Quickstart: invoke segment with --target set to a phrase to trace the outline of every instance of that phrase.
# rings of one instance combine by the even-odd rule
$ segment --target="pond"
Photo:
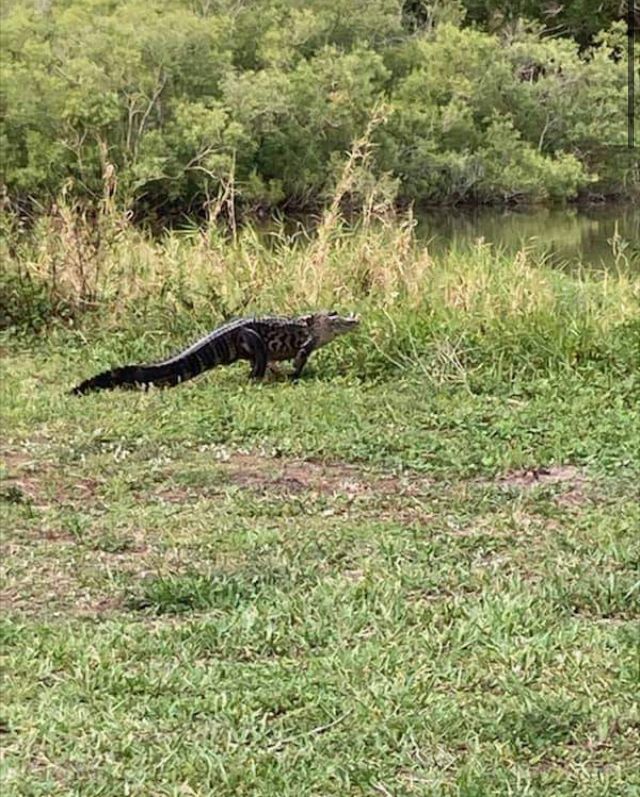
[[[640,272],[640,206],[628,204],[603,204],[594,206],[551,209],[514,209],[476,208],[472,210],[450,209],[436,209],[416,213],[417,226],[416,231],[420,240],[425,241],[434,254],[450,248],[473,246],[480,240],[506,252],[514,253],[523,247],[546,257],[551,265],[572,269],[578,267],[593,269],[616,269]]]

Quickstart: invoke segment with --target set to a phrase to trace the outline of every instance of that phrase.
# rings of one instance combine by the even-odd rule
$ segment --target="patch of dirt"
[[[45,541],[63,543],[71,545],[76,543],[76,539],[72,533],[57,529],[52,529],[48,528],[39,532],[38,537]]]
[[[50,461],[39,462],[27,453],[16,451],[3,451],[2,456],[2,463],[6,472],[3,478],[1,491],[5,501],[30,504],[38,508],[45,508],[51,506],[51,497],[57,502],[84,502],[95,497],[100,483],[94,478],[79,477],[73,478],[61,467]]]
[[[501,487],[526,490],[546,485],[567,487],[564,491],[557,495],[554,500],[559,506],[568,507],[576,507],[584,504],[588,499],[585,489],[589,483],[588,479],[577,467],[568,465],[527,469],[509,472],[495,482]]]
[[[97,599],[88,605],[83,607],[83,614],[92,615],[109,615],[121,609],[123,605],[123,600],[121,596],[108,596]]]
[[[41,477],[37,474],[32,458],[21,452],[5,452],[2,456],[2,464],[6,472],[2,479],[2,498],[6,503],[36,504],[42,491],[41,486]]]
[[[4,467],[9,471],[17,470],[21,470],[28,465],[32,465],[34,461],[33,458],[22,451],[6,450],[2,452],[2,459]]]
[[[352,570],[346,570],[342,572],[342,577],[348,581],[356,584],[361,582],[365,579],[365,575],[363,571],[358,569]]]
[[[14,590],[5,590],[0,593],[0,603],[5,613],[18,617],[36,617],[46,615],[48,619],[56,617],[92,618],[112,615],[122,610],[123,601],[121,596],[106,596],[80,588],[72,582],[68,582],[64,595],[58,595],[52,585],[47,593],[30,595]]]
[[[340,505],[327,508],[323,513],[327,515],[342,514],[353,503],[358,502],[360,513],[372,511],[381,519],[393,518],[402,522],[428,521],[430,517],[421,502],[424,492],[435,483],[427,477],[387,475],[374,472],[352,464],[291,459],[255,454],[233,452],[212,462],[215,475],[210,482],[201,485],[185,486],[170,483],[170,477],[153,494],[155,499],[172,504],[181,504],[196,500],[203,496],[210,497],[222,494],[230,487],[240,488],[260,497],[283,497],[304,496],[342,499]],[[404,507],[398,504],[402,499],[410,499]],[[149,500],[147,495],[138,497],[142,500]]]
[[[113,614],[122,608],[122,595],[109,592],[114,588],[105,575],[117,571],[119,579],[139,581],[164,569],[180,570],[185,564],[178,555],[154,550],[148,547],[120,552],[110,552],[88,548],[83,545],[76,545],[73,550],[67,548],[61,557],[58,551],[48,556],[42,542],[37,549],[38,553],[33,569],[24,566],[9,573],[3,573],[4,588],[0,592],[0,606],[5,614],[32,616],[42,615],[84,617]],[[11,546],[6,546],[3,554],[6,560],[11,559],[15,552]]]
[[[173,504],[183,504],[189,501],[192,497],[192,495],[188,489],[173,486],[167,489],[160,488],[154,492],[155,497],[166,503]],[[144,497],[140,494],[136,492],[136,497],[144,501]]]
[[[589,499],[585,492],[579,488],[572,488],[566,493],[556,496],[554,500],[557,505],[563,507],[580,507],[587,503]]]
[[[554,484],[570,482],[573,484],[586,481],[585,477],[581,475],[580,471],[575,466],[554,466],[549,468],[535,468],[509,472],[504,476],[497,480],[498,485],[509,487],[530,487],[545,484]]]
[[[234,454],[221,464],[230,483],[259,492],[273,491],[283,494],[297,494],[308,492],[329,496],[354,496],[370,494],[385,495],[410,495],[429,482],[425,479],[405,479],[395,476],[387,476],[371,474],[355,466],[342,463],[322,463],[313,461],[285,460],[246,454]]]

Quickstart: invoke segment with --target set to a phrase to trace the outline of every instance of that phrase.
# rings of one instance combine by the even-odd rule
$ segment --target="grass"
[[[400,228],[381,227],[346,237],[332,228],[314,251],[317,282],[304,275],[305,252],[292,243],[265,249],[249,236],[235,245],[170,238],[107,250],[86,295],[70,289],[77,262],[72,258],[56,276],[41,268],[60,241],[21,250],[7,294],[32,327],[6,331],[2,365],[3,480],[0,489],[3,535],[3,793],[9,795],[452,795],[635,795],[640,793],[639,635],[640,417],[638,378],[638,283],[627,276],[565,276],[530,262],[525,252],[513,262],[485,249],[432,261]],[[277,310],[333,300],[364,313],[363,330],[315,355],[302,382],[248,385],[244,367],[232,366],[171,391],[70,398],[66,389],[108,363],[154,357],[212,324],[244,290],[251,309],[258,301]],[[169,282],[160,302],[152,292]]]

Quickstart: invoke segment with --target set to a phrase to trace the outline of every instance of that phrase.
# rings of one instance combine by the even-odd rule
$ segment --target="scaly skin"
[[[239,319],[222,326],[173,357],[152,364],[128,365],[103,372],[81,383],[70,392],[77,395],[92,391],[120,387],[128,389],[175,386],[219,365],[228,365],[240,360],[247,360],[252,364],[251,376],[255,379],[263,378],[268,367],[274,362],[291,359],[295,362],[291,378],[295,380],[299,377],[311,353],[335,338],[354,329],[360,321],[356,316],[341,316],[334,312],[323,312],[291,318],[275,316]]]

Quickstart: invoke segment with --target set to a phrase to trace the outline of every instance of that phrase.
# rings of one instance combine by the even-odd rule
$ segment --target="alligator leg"
[[[240,341],[242,347],[248,356],[252,364],[251,378],[256,379],[262,379],[266,373],[267,363],[267,350],[264,342],[261,336],[253,330],[249,329],[242,330]]]
[[[294,369],[290,376],[291,381],[296,381],[300,376],[309,357],[314,349],[314,343],[312,339],[309,339],[298,351],[294,360]]]

